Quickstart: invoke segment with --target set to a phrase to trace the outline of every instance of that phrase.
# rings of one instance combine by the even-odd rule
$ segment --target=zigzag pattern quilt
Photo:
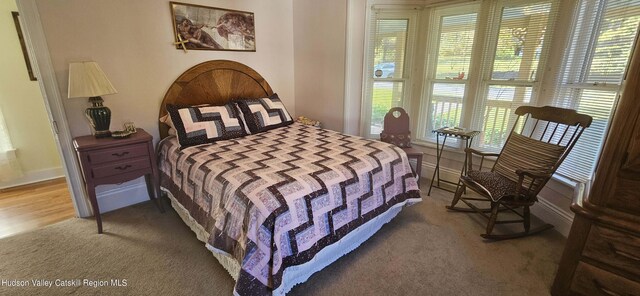
[[[305,263],[326,246],[333,244],[355,229],[398,204],[412,204],[421,200],[416,180],[413,176],[406,154],[393,145],[295,123],[288,126],[253,135],[180,150],[175,137],[170,137],[160,142],[159,153],[162,184],[204,229],[209,232],[208,246],[232,255],[239,261],[242,269],[234,290],[239,295],[268,295],[281,284],[284,270],[288,267]]]

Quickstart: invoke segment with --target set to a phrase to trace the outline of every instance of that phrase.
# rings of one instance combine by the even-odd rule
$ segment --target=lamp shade
[[[69,64],[69,75],[68,98],[91,97],[113,94],[117,93],[117,91],[113,86],[97,63],[92,61],[87,62],[75,62]]]

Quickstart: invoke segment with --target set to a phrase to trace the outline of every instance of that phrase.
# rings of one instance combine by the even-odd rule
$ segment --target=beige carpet
[[[424,202],[406,209],[379,232],[353,252],[311,277],[308,282],[295,287],[289,295],[547,295],[554,277],[565,239],[553,230],[529,238],[498,242],[486,242],[478,235],[483,231],[485,222],[475,215],[448,212],[443,206],[450,200],[451,194],[435,189],[434,197],[425,197]],[[149,202],[105,214],[103,218],[106,234],[97,235],[94,221],[90,219],[71,219],[33,232],[21,234],[0,240],[0,280],[31,280],[35,279],[56,280],[126,280],[126,287],[61,287],[43,288],[33,287],[21,288],[0,286],[0,295],[114,294],[155,295],[231,295],[234,283],[232,279],[204,246],[172,210],[162,214]]]

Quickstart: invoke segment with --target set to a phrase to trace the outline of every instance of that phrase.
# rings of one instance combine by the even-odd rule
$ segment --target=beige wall
[[[13,146],[17,149],[17,157],[25,175],[23,179],[15,180],[9,184],[0,184],[3,186],[38,180],[42,178],[60,176],[61,168],[60,158],[56,147],[38,82],[30,81],[12,16],[10,12],[18,10],[14,0],[2,0],[0,4],[0,38],[3,42],[3,48],[0,57],[0,104],[12,141]]]
[[[293,6],[295,79],[296,114],[322,121],[323,127],[339,131],[343,131],[344,114],[345,54],[346,14],[347,5],[346,1],[338,0],[294,0]]]
[[[190,3],[255,12],[257,52],[191,51],[185,53],[171,45],[174,40],[169,1],[145,0],[130,1],[126,0],[40,0],[38,7],[62,97],[67,97],[68,62],[90,60],[97,61],[119,93],[104,97],[105,103],[112,111],[111,129],[121,129],[123,122],[132,121],[158,138],[157,116],[162,98],[170,85],[182,72],[201,62],[218,59],[234,60],[250,66],[263,75],[280,97],[291,113],[295,112],[294,93],[292,10],[292,1],[228,0],[192,1]],[[86,99],[64,99],[65,109],[73,136],[89,134],[90,130],[82,111],[87,107]]]
[[[67,99],[68,64],[75,61],[92,60],[98,62],[119,94],[104,96],[105,103],[112,111],[111,130],[121,129],[124,122],[131,121],[152,134],[158,140],[158,114],[161,101],[167,89],[178,76],[190,67],[208,60],[225,59],[244,63],[259,72],[279,95],[290,112],[295,116],[293,53],[292,0],[271,1],[251,0],[196,0],[189,3],[255,12],[257,52],[205,51],[190,51],[186,54],[172,45],[174,37],[169,1],[147,0],[39,0],[37,4],[58,84],[63,100],[70,129],[73,136],[90,134],[90,129],[83,113],[88,104],[86,99]],[[142,201],[147,198],[143,180],[139,179],[120,185],[110,185],[97,187],[98,201],[102,211],[107,211]]]

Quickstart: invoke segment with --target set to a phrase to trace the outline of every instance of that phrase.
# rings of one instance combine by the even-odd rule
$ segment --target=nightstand
[[[99,207],[97,202],[95,189],[97,185],[117,184],[132,180],[145,175],[149,196],[164,214],[164,209],[157,199],[160,195],[159,182],[159,175],[153,143],[153,137],[142,129],[138,128],[136,133],[127,138],[122,139],[106,138],[96,138],[90,135],[74,138],[74,146],[77,152],[85,182],[86,189],[97,223],[98,233],[102,233],[102,224]]]

